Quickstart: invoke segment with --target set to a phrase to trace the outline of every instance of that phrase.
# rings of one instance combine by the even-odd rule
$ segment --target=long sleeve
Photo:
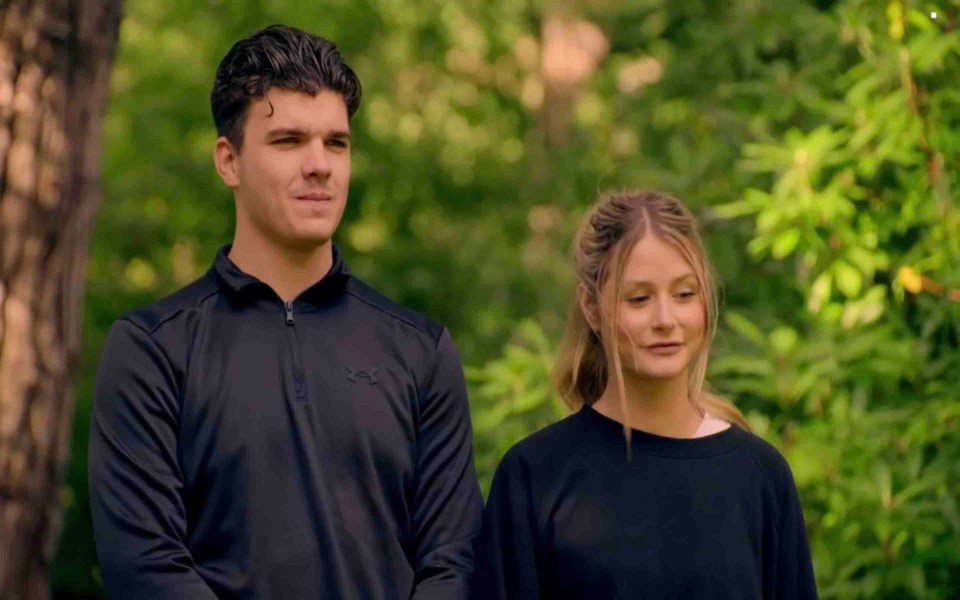
[[[467,598],[474,569],[474,545],[479,534],[482,512],[482,502],[473,461],[471,424],[465,383],[459,357],[448,331],[444,329],[438,340],[436,364],[429,381],[421,393],[417,453],[417,478],[413,514],[413,523],[416,547],[415,582],[412,598],[416,600]]]
[[[486,600],[536,600],[541,594],[537,550],[538,517],[533,503],[528,470],[517,452],[511,450],[502,460],[495,474],[484,514],[482,535],[479,547],[476,583],[474,596]]]
[[[764,597],[771,600],[817,600],[817,592],[810,550],[799,495],[794,480],[787,464],[784,460],[778,478],[777,489],[773,492],[777,498],[776,528],[768,556],[770,560],[769,568],[765,567],[764,580]]]
[[[98,371],[90,436],[88,469],[90,498],[98,557],[108,593],[112,598],[216,600],[215,595],[196,572],[194,562],[186,546],[187,522],[183,498],[183,480],[178,465],[178,393],[174,375],[166,356],[146,332],[130,321],[122,319],[116,322],[109,333]]]

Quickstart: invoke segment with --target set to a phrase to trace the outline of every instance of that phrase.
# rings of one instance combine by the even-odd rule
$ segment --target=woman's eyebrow
[[[624,286],[631,287],[649,286],[653,284],[646,280],[628,280],[624,282]],[[692,279],[696,280],[696,277],[694,273],[690,272],[679,276],[673,279],[670,283],[675,284],[688,279]]]

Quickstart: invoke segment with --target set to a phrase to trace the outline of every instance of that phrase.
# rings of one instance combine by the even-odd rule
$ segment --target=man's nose
[[[328,159],[327,150],[322,143],[309,145],[303,161],[302,168],[304,178],[316,177],[325,178],[330,175],[330,164]]]

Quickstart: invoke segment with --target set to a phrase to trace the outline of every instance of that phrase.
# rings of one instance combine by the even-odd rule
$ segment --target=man
[[[292,28],[275,25],[235,44],[220,64],[210,102],[218,133],[214,156],[217,170],[237,202],[234,242],[220,251],[206,276],[163,300],[120,317],[110,331],[98,373],[89,454],[90,493],[99,560],[107,590],[115,598],[276,598],[458,598],[466,595],[473,566],[472,544],[479,529],[481,501],[473,464],[470,422],[461,365],[448,331],[424,317],[389,301],[351,275],[331,240],[344,211],[350,176],[350,120],[360,102],[360,83],[330,42]]]

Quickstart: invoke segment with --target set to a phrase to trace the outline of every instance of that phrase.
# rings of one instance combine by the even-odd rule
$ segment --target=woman
[[[576,239],[577,301],[572,311],[556,368],[558,391],[576,413],[518,443],[506,454],[496,472],[487,505],[477,576],[479,598],[537,599],[542,598],[810,599],[817,596],[798,494],[788,464],[773,447],[751,433],[741,412],[703,389],[709,347],[717,324],[717,291],[693,217],[680,201],[656,192],[620,192],[603,197],[592,207]]]

